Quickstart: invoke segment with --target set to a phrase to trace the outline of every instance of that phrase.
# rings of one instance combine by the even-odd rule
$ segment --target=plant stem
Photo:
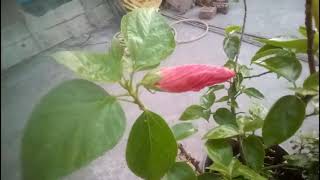
[[[200,174],[202,173],[202,171],[200,167],[199,168],[199,164],[200,162],[198,161],[189,154],[184,148],[182,144],[179,144],[178,146],[181,153],[187,160],[188,161],[193,165],[196,171]]]
[[[287,164],[277,164],[275,165],[271,165],[263,168],[264,170],[275,169],[281,167],[286,167],[286,169],[290,168],[288,167],[295,168],[297,169],[298,167]]]
[[[319,114],[315,112],[314,112],[310,114],[308,114],[305,116],[306,118],[309,117],[314,116]]]
[[[132,83],[132,78],[131,80],[123,82],[120,81],[119,83],[120,85],[121,86],[128,91],[128,93],[133,99],[133,103],[137,104],[142,111],[145,111],[146,109],[145,107],[139,98],[137,92],[138,90],[133,88]]]
[[[242,28],[240,39],[240,42],[238,52],[236,56],[235,62],[237,63],[239,58],[240,51],[242,43],[245,30],[246,25],[247,13],[247,4],[246,0],[243,0],[244,8],[244,14]]]
[[[313,48],[314,34],[312,20],[312,0],[306,0],[305,9],[305,22],[307,34],[307,46],[308,62],[310,74],[316,72],[315,63],[314,61]]]
[[[260,74],[249,76],[243,78],[245,79],[249,79],[253,78],[260,77],[267,74],[272,73],[271,71],[268,71]]]

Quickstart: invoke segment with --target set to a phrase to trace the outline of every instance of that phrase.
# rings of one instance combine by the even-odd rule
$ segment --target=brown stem
[[[196,171],[200,174],[202,173],[202,171],[200,167],[199,166],[200,162],[198,161],[189,154],[185,149],[182,144],[179,144],[179,148],[181,155],[183,155],[187,160],[189,162],[193,165]]]
[[[243,0],[244,8],[245,11],[244,14],[242,28],[240,39],[239,49],[237,54],[236,57],[235,61],[237,64],[239,57],[240,51],[242,43],[245,30],[246,25],[247,13],[247,4],[246,0]]]
[[[312,0],[306,0],[305,9],[305,22],[307,34],[307,51],[309,68],[310,74],[316,72],[315,63],[314,61],[313,48],[314,34],[312,20]]]

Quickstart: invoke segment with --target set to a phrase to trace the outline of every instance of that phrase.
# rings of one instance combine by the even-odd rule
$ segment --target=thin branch
[[[184,148],[182,144],[179,144],[179,149],[181,153],[181,155],[183,155],[187,160],[189,162],[193,165],[196,171],[200,174],[202,173],[202,171],[200,167],[199,166],[200,162],[198,161],[189,154]]]
[[[314,35],[312,17],[312,0],[306,0],[305,9],[305,22],[307,34],[307,47],[308,61],[310,74],[316,72],[314,57],[313,52],[313,47]]]
[[[245,30],[246,25],[247,13],[247,4],[246,0],[243,0],[244,8],[244,14],[242,28],[240,40],[239,48],[238,52],[236,56],[235,62],[237,63],[239,58],[240,51],[242,43]]]
[[[259,74],[245,77],[242,78],[246,79],[250,79],[253,78],[260,77],[267,74],[272,73],[271,71],[269,71]]]
[[[319,115],[318,113],[314,112],[309,114],[308,113],[305,117],[307,118],[308,117]]]

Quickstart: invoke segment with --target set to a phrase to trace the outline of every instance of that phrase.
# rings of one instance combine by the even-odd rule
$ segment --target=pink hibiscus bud
[[[197,64],[191,64],[189,65],[185,65],[173,67],[163,68],[159,70],[155,70],[150,72],[146,74],[141,83],[143,85],[147,88],[156,90],[161,91],[170,92],[174,92],[178,93],[180,92],[195,91],[199,91],[205,87],[214,85],[220,83],[224,82],[235,76],[235,72],[225,67],[215,66],[211,65]]]

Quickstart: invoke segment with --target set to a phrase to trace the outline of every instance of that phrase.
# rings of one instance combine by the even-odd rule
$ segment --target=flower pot
[[[288,152],[278,145],[275,145],[265,150],[265,158],[264,160],[265,164],[273,165],[277,165],[281,164],[285,161],[284,156],[289,154],[288,153]],[[303,180],[302,174],[302,170],[290,169],[289,169],[282,167],[277,167],[279,168],[272,169],[276,172],[273,177],[278,180]],[[208,172],[208,171],[207,167],[211,166],[214,162],[207,156],[205,156],[205,157],[202,162],[201,161],[200,167],[202,170],[202,172]],[[231,145],[233,150],[233,154],[234,156],[238,154],[239,154],[239,143],[236,141],[231,139],[230,142]],[[239,161],[243,162],[240,158]]]

